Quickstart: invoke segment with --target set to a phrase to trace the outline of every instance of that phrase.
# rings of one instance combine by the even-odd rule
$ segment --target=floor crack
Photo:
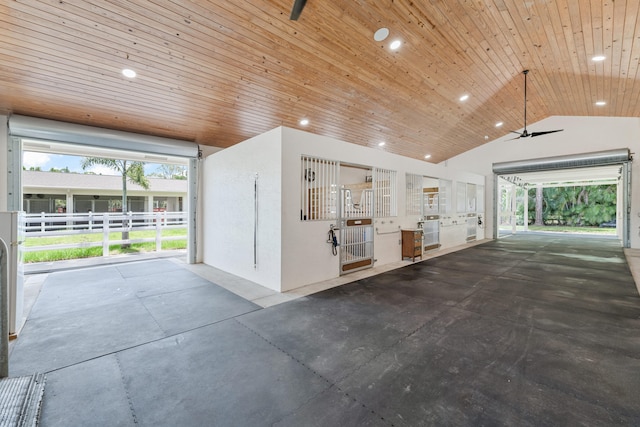
[[[118,354],[116,352],[115,357],[120,375],[121,382],[124,389],[128,405],[131,413],[132,419],[134,424],[138,424],[138,422],[134,407],[128,387],[127,387],[120,359]]]

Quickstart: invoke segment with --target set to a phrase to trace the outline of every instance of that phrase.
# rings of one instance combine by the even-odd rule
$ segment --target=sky
[[[100,175],[120,175],[116,171],[107,167],[98,165],[92,167],[84,171],[81,166],[81,162],[83,157],[57,154],[34,152],[25,151],[23,155],[23,166],[27,169],[40,167],[42,171],[48,171],[52,168],[61,169],[68,167],[70,171],[79,173],[90,172]],[[145,176],[153,173],[160,165],[151,163],[145,163]]]

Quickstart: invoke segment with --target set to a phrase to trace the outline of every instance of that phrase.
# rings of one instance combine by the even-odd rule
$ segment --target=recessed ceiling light
[[[374,40],[378,42],[384,41],[389,35],[389,29],[384,27],[379,29],[374,33]]]
[[[426,159],[427,159],[431,158],[431,154],[428,154],[423,157]]]
[[[459,98],[459,101],[463,102],[469,99],[469,95],[467,94],[463,95]]]
[[[495,125],[495,127],[500,127],[504,124],[503,123],[501,120],[499,123],[498,121]]]
[[[309,124],[309,120],[305,118],[306,119],[301,119],[299,123],[303,126],[307,126]]]
[[[606,56],[602,55],[597,55],[592,57],[592,61],[596,62],[600,62],[605,60],[606,58]]]
[[[606,105],[606,101],[598,101],[594,103],[596,104],[594,105],[598,106],[602,106]]]
[[[399,40],[394,40],[390,45],[390,49],[392,50],[396,50],[401,46],[402,42]]]
[[[385,145],[385,142],[381,142],[377,145],[381,147]]]
[[[489,138],[488,134],[487,136],[486,134],[484,137],[485,140],[488,140]]]
[[[130,69],[123,69],[122,72],[123,75],[128,78],[135,78],[137,74],[134,70]]]

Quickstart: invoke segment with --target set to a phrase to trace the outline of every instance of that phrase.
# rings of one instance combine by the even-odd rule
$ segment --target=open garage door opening
[[[550,232],[564,234],[585,234],[620,239],[625,247],[629,247],[630,177],[630,153],[626,149],[567,157],[550,158],[527,161],[494,164],[496,208],[494,218],[494,238],[525,232]]]
[[[23,232],[29,237],[50,237],[52,242],[46,250],[70,251],[81,252],[75,256],[80,258],[109,256],[115,246],[132,251],[139,249],[160,251],[180,241],[189,263],[196,262],[196,213],[199,146],[192,142],[23,116],[11,116],[8,120],[9,137],[7,210],[25,212]],[[20,248],[23,254],[36,251],[27,242]],[[56,255],[46,261],[65,259]],[[90,234],[83,237],[78,241],[79,234]],[[143,233],[131,234],[134,229]],[[182,230],[168,230],[179,226]]]
[[[183,251],[187,250],[188,200],[188,160],[183,158],[101,148],[22,138],[22,208],[25,224],[24,262],[29,263],[74,259],[106,257],[116,255],[155,252],[158,256],[169,251]]]

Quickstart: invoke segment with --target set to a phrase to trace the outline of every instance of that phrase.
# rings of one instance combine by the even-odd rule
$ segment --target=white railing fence
[[[156,252],[161,250],[163,241],[176,240],[184,240],[187,236],[163,236],[162,230],[175,229],[187,229],[187,212],[168,212],[163,212],[93,213],[52,213],[24,214],[24,223],[25,236],[27,240],[31,237],[49,237],[77,235],[102,234],[102,239],[98,241],[92,241],[34,246],[24,246],[22,250],[27,252],[62,249],[95,247],[102,246],[103,250],[103,256],[109,256],[109,245],[116,245],[155,242]],[[110,232],[132,232],[144,230],[155,230],[155,237],[137,238],[129,238],[117,240],[110,239]]]

